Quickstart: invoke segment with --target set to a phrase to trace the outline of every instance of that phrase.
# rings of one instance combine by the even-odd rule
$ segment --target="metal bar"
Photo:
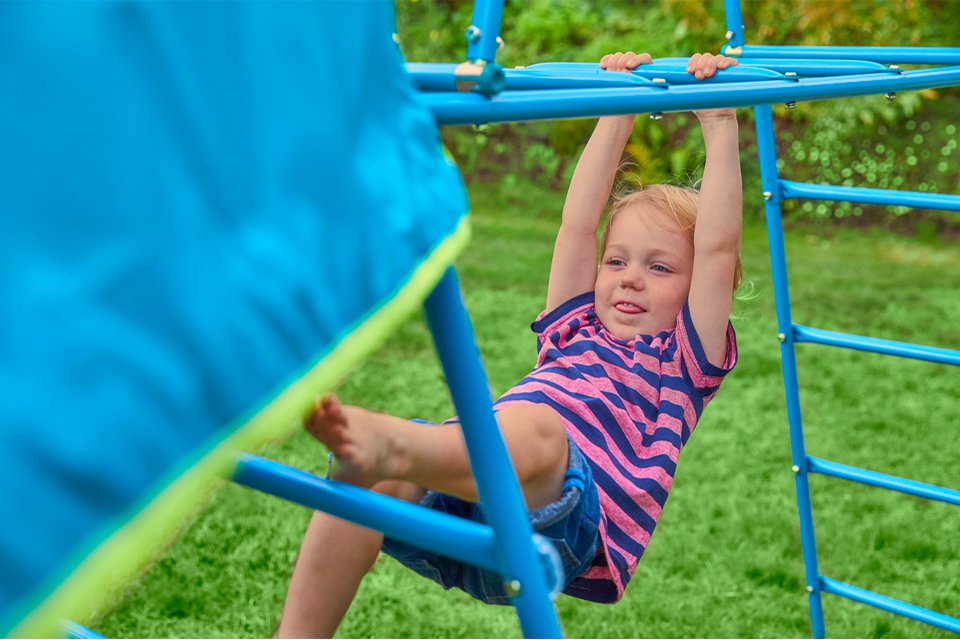
[[[588,72],[584,70],[570,71],[534,68],[518,69],[505,69],[506,90],[531,90],[630,87],[642,86],[660,88],[651,81],[633,74],[605,72],[595,65],[584,65],[592,69]],[[406,69],[420,91],[455,91],[457,78],[455,71],[459,65],[450,63],[406,63]]]
[[[100,639],[105,637],[90,629],[72,621],[68,621],[63,623],[66,638],[73,639]]]
[[[540,63],[513,71],[518,76],[530,71],[541,71],[572,76],[622,75],[627,77],[632,76],[649,80],[660,79],[671,85],[703,83],[723,83],[774,80],[792,80],[777,72],[763,68],[758,65],[743,65],[720,70],[711,79],[699,80],[686,71],[687,59],[683,58],[655,59],[651,64],[643,64],[632,70],[630,74],[624,73],[612,73],[602,69],[595,63]]]
[[[851,187],[802,183],[785,180],[780,180],[780,194],[782,199],[806,199],[851,202],[892,206],[903,206],[941,210],[960,211],[960,195],[902,191],[871,188]]]
[[[762,186],[764,193],[767,228],[779,335],[781,339],[780,350],[796,491],[800,524],[801,539],[805,568],[813,638],[824,638],[824,627],[814,527],[810,497],[795,355],[791,328],[792,324],[779,194],[777,188],[778,181],[772,112],[770,106],[756,106],[755,112],[757,139]]]
[[[747,58],[738,60],[739,64],[738,68],[758,67],[781,73],[793,72],[801,77],[825,77],[845,75],[858,75],[868,73],[898,74],[902,72],[879,63],[855,60],[782,59],[774,58]],[[673,64],[684,63],[688,58],[657,58],[658,63]]]
[[[960,66],[946,68],[911,71],[898,75],[869,74],[834,78],[808,78],[798,82],[780,81],[747,82],[734,84],[700,84],[672,86],[667,90],[627,88],[535,91],[510,91],[492,98],[470,93],[419,93],[419,101],[432,110],[440,125],[473,124],[584,117],[604,115],[680,111],[727,107],[744,107],[762,104],[836,98],[928,88],[960,85]]]
[[[825,460],[809,456],[808,461],[808,472],[847,480],[954,505],[960,507],[960,491],[880,473]]]
[[[728,47],[740,47],[744,45],[745,37],[740,0],[724,0],[725,16],[725,20],[727,32],[725,36],[728,42]]]
[[[915,620],[956,633],[960,634],[960,619],[955,618],[866,590],[846,584],[830,578],[821,577],[822,583],[821,587],[824,592],[844,597],[848,599]]]
[[[561,631],[556,612],[553,607],[543,565],[532,540],[533,533],[528,514],[509,456],[493,412],[491,395],[454,270],[450,267],[425,302],[425,311],[462,429],[482,508],[494,532],[495,546],[502,573],[507,581],[519,583],[517,594],[510,599],[516,608],[522,631],[526,637],[560,637]]]
[[[957,366],[960,366],[960,351],[881,339],[819,329],[798,325],[793,325],[793,338],[795,342],[805,342],[845,348]]]
[[[475,0],[473,4],[472,21],[465,33],[467,44],[467,61],[484,60],[491,63],[495,61],[498,44],[497,40],[500,34],[500,26],[503,10],[503,0]]]
[[[448,557],[493,571],[499,571],[494,550],[494,538],[491,528],[350,485],[323,479],[298,469],[273,461],[247,454],[241,454],[232,479],[236,483],[361,525],[420,548],[427,549]]]
[[[849,46],[797,46],[775,45],[744,45],[740,56],[746,58],[760,57],[765,58],[801,58],[861,60],[883,63],[934,64],[953,65],[960,64],[960,48],[950,47],[871,47]]]

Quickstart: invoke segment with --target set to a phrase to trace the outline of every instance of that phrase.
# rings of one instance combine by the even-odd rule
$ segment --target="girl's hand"
[[[722,70],[739,64],[735,58],[707,53],[701,54],[693,54],[687,64],[687,72],[695,75],[697,80],[703,80],[713,77],[718,69]],[[709,110],[702,110],[694,112],[702,124],[706,121],[735,119],[736,115],[735,109],[713,109]]]
[[[652,63],[652,56],[648,53],[644,53],[638,54],[631,51],[624,53],[618,52],[614,54],[605,55],[600,62],[601,70],[625,72],[631,70],[642,64],[648,64]]]

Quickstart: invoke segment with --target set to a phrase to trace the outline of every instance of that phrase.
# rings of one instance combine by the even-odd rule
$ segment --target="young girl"
[[[551,268],[545,310],[532,325],[540,345],[535,369],[496,402],[497,418],[527,504],[534,530],[555,542],[565,565],[567,594],[598,602],[617,602],[650,539],[672,484],[678,455],[706,405],[736,361],[736,339],[729,319],[734,291],[739,282],[742,194],[735,110],[696,111],[706,143],[706,166],[700,192],[664,185],[652,186],[616,201],[603,231],[598,269],[596,232],[636,116],[602,117],[578,162],[566,199]],[[402,419],[342,405],[330,394],[321,400],[305,427],[328,446],[342,464],[334,479],[469,518],[481,520],[476,491],[459,425],[452,421],[431,429]],[[381,549],[421,574],[490,603],[508,603],[501,577],[391,540],[376,532],[317,512],[312,518],[296,564],[279,632],[282,637],[331,637]],[[695,54],[686,69],[701,80],[737,62],[729,57]],[[599,66],[609,71],[625,71],[652,61],[648,53],[605,55]]]

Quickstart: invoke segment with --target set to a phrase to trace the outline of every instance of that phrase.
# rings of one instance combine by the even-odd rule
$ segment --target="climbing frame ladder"
[[[805,452],[794,345],[804,342],[864,351],[951,365],[960,365],[960,351],[898,342],[811,328],[794,323],[791,314],[781,218],[781,201],[796,198],[929,208],[943,210],[960,211],[960,196],[814,184],[803,184],[779,178],[771,106],[755,106],[757,138],[771,262],[793,466],[798,503],[802,546],[813,637],[824,638],[824,627],[821,593],[830,593],[960,634],[960,620],[949,616],[847,584],[820,574],[818,567],[809,488],[809,474],[820,474],[960,506],[960,491],[914,481],[808,456]],[[779,59],[787,65],[794,58],[830,60],[840,63],[848,59],[853,63],[960,64],[960,48],[786,47],[764,47],[744,45],[739,0],[726,0],[728,45],[725,50],[749,62],[752,58]]]
[[[521,492],[493,413],[491,396],[454,270],[450,268],[425,303],[426,316],[461,424],[480,499],[490,525],[483,525],[323,478],[252,455],[241,456],[233,478],[234,482],[372,528],[401,541],[505,576],[505,584],[526,637],[560,637],[561,631],[551,595],[561,577],[552,572],[559,561],[552,545],[532,530]]]

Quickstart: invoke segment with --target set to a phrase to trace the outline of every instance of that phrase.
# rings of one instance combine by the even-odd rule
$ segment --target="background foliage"
[[[803,103],[796,109],[775,108],[782,176],[796,181],[960,194],[960,163],[955,122],[960,111],[960,90],[949,89],[902,93],[893,102],[881,96]],[[662,2],[561,0],[529,0],[506,4],[501,32],[506,45],[498,54],[498,62],[508,68],[548,61],[597,62],[605,53],[630,49],[650,52],[656,57],[685,56],[697,51],[717,51],[724,43],[724,14],[721,1],[666,0]],[[749,2],[742,8],[748,44],[955,46],[960,40],[960,3],[952,0],[880,1],[801,0],[794,2]],[[469,180],[531,181],[554,189],[564,189],[595,121],[583,120],[445,128],[443,137]],[[699,177],[704,158],[703,144],[694,119],[686,114],[669,114],[659,121],[640,118],[627,150],[627,159],[632,164],[623,177],[629,183],[692,182]],[[409,61],[460,61],[464,54],[463,28],[470,23],[472,3],[465,0],[405,0],[398,3],[398,23],[404,53]],[[940,235],[956,236],[960,226],[938,212],[916,212],[907,220],[900,219],[908,209],[862,206],[845,203],[787,203],[783,209],[790,218],[828,219],[890,227],[934,240]],[[750,109],[741,110],[744,174],[747,199],[760,192]],[[746,214],[761,216],[762,208],[754,202]]]

